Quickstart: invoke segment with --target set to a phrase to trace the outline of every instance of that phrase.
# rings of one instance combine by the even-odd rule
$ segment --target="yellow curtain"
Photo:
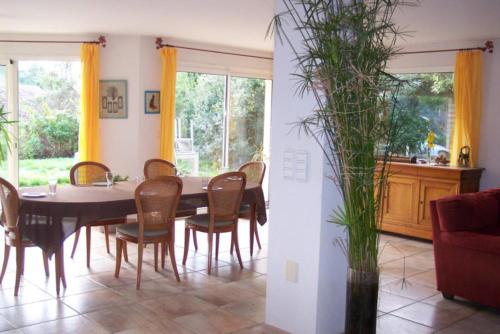
[[[79,137],[79,149],[80,161],[100,161],[100,140],[99,117],[99,75],[100,71],[99,64],[99,44],[85,43],[81,45],[81,67],[82,73],[81,110],[81,115]]]
[[[175,112],[176,77],[176,72],[177,50],[171,47],[164,47],[160,51],[162,66],[161,79],[160,102],[160,158],[173,162],[174,162],[174,144]]]
[[[482,109],[482,51],[462,51],[457,53],[456,60],[454,78],[455,121],[452,137],[450,152],[451,156],[450,160],[452,164],[456,164],[458,159],[460,147],[467,145],[470,146],[470,167],[477,166],[477,161],[479,148],[480,130],[481,115]]]

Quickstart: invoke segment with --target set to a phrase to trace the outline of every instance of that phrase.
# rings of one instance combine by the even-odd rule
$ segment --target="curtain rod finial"
[[[107,41],[104,35],[100,35],[98,39],[98,44],[102,46],[104,49],[106,46]]]
[[[156,46],[156,49],[159,49],[163,47],[163,39],[161,37],[157,37],[155,42]]]
[[[493,41],[489,40],[485,42],[485,51],[490,52],[488,53],[493,53],[494,47]]]

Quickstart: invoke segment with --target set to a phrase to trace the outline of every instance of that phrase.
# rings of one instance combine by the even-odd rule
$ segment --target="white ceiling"
[[[0,0],[0,33],[123,34],[135,34],[159,36],[181,40],[263,51],[272,51],[273,45],[272,41],[265,38],[265,32],[273,14],[274,0],[43,0]],[[474,40],[500,37],[500,0],[421,0],[421,6],[403,8],[396,16],[396,21],[408,31],[412,31],[412,36],[407,40],[407,44],[419,44],[443,41]]]

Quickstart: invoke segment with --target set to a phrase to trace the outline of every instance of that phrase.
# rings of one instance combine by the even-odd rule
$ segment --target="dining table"
[[[59,293],[59,279],[66,286],[64,274],[63,247],[64,240],[74,233],[83,226],[91,224],[97,220],[110,219],[132,215],[137,213],[134,195],[136,188],[140,182],[134,181],[117,182],[110,186],[94,185],[58,185],[55,195],[47,194],[48,186],[40,186],[20,189],[19,228],[22,234],[46,252],[50,257],[55,254],[56,277],[57,291]],[[206,188],[209,178],[197,177],[181,177],[183,184],[181,196],[181,203],[186,202],[197,207],[208,207],[208,194]],[[256,221],[263,226],[267,221],[266,208],[264,194],[260,184],[247,182],[243,196],[242,203],[253,205]],[[40,197],[30,197],[39,193]]]

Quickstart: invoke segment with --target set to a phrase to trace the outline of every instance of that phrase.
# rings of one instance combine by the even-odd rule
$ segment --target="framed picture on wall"
[[[145,96],[144,100],[145,108],[145,114],[159,114],[160,112],[160,91],[145,91]]]
[[[100,80],[100,97],[102,102],[100,112],[100,118],[128,118],[127,103],[127,80]]]

